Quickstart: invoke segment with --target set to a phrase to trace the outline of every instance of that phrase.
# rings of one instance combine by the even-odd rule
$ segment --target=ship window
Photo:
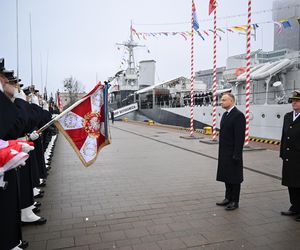
[[[260,115],[263,117],[261,118],[265,118],[265,114]]]
[[[277,118],[280,119],[281,117],[281,115],[279,114],[277,114]]]
[[[203,116],[205,116],[205,113],[203,113]]]
[[[219,118],[220,117],[220,113],[218,113]]]
[[[209,114],[212,116],[212,113]]]

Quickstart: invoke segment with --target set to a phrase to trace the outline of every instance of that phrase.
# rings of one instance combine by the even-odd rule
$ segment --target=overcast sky
[[[25,85],[29,85],[31,81],[29,17],[31,13],[33,49],[33,76],[34,84],[40,89],[46,82],[46,67],[48,54],[48,64],[47,85],[48,91],[63,90],[63,80],[70,76],[74,77],[89,91],[95,83],[97,79],[103,81],[115,74],[119,69],[124,55],[123,48],[119,50],[116,44],[128,40],[131,19],[135,29],[139,32],[164,32],[190,31],[191,7],[191,0],[79,0],[19,0],[19,75]],[[137,49],[135,53],[136,61],[151,59],[156,60],[156,82],[167,80],[181,76],[190,77],[190,40],[186,41],[180,36],[171,36],[169,37],[153,37],[146,40],[135,40],[146,47]],[[6,61],[6,68],[16,70],[17,66],[16,39],[16,0],[0,0],[1,15],[0,20],[0,57],[4,57]],[[272,9],[272,0],[252,0],[253,15],[252,20],[259,25],[256,42],[252,38],[252,50],[262,49],[268,51],[273,50],[273,34],[274,24],[264,23],[272,20],[272,15],[270,11],[261,12]],[[246,24],[247,0],[219,0],[217,9],[218,21],[218,27],[228,27]],[[217,66],[226,66],[226,57],[246,52],[245,43],[245,36],[235,32],[227,35],[220,33],[222,40],[218,42]],[[195,70],[203,70],[212,68],[212,60],[213,54],[212,45],[213,41],[211,34],[204,42],[199,36],[195,36]],[[208,0],[195,0],[198,18],[201,30],[213,29],[212,17],[208,16]]]

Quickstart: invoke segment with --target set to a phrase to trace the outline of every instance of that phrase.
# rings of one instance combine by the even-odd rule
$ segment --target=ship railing
[[[288,103],[288,98],[295,89],[296,88],[285,89],[285,95],[281,95],[278,90],[270,91],[268,93],[268,98],[267,103],[265,99],[266,93],[265,91],[252,91],[250,98],[250,105],[261,105],[266,103],[269,104],[284,104]],[[185,107],[191,105],[191,100],[189,96],[185,96],[180,99],[165,101],[156,101],[155,105],[158,107],[163,108]],[[194,97],[194,106],[198,107],[205,106],[212,106],[212,96],[207,96],[205,97]],[[244,92],[240,94],[235,94],[236,102],[237,105],[245,105],[246,95]],[[221,96],[217,95],[217,106],[221,106]],[[148,108],[149,104],[147,105],[142,105],[141,109],[142,108]]]

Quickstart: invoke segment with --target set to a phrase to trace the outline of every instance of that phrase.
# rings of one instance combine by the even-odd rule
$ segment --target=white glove
[[[39,101],[37,96],[33,95],[32,94],[31,103],[35,104],[39,106]]]
[[[49,105],[48,104],[44,99],[42,103],[43,103],[43,106],[42,106],[44,110],[49,111]]]
[[[39,133],[38,135],[37,131],[33,131],[29,136],[29,137],[31,140],[32,141],[37,140],[39,137]]]
[[[24,153],[28,153],[29,151],[34,150],[34,147],[24,142],[18,142],[18,144],[19,144],[22,146],[22,150]]]
[[[13,98],[14,96],[15,99],[18,98],[23,100],[26,101],[26,95],[25,94],[21,89],[20,92],[16,89],[15,88],[14,94]]]

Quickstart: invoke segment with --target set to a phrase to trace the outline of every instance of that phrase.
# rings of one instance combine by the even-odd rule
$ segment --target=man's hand
[[[25,153],[29,153],[29,151],[34,150],[34,147],[28,144],[29,143],[22,142],[18,142],[19,146],[20,144],[22,148],[22,151]]]
[[[20,91],[20,92],[16,89],[13,96],[16,100],[18,98],[23,100],[26,101],[26,96],[23,91]]]

